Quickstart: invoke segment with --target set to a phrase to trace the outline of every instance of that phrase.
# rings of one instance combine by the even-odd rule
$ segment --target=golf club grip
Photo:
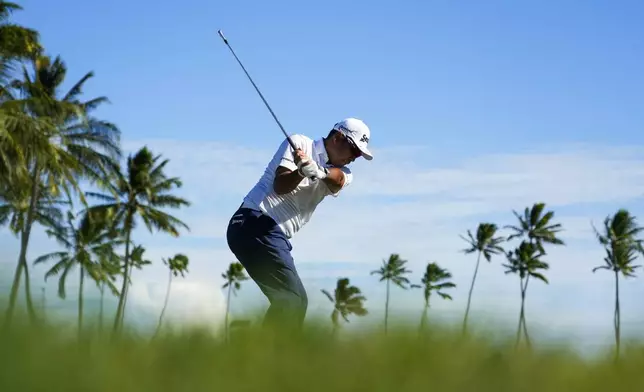
[[[286,135],[286,137],[289,143],[293,150],[297,150],[298,149],[290,137],[291,136]]]

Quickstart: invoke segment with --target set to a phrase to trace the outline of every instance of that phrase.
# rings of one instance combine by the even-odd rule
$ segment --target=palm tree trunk
[[[125,293],[123,297],[123,303],[120,316],[119,322],[119,326],[121,329],[124,323],[125,311],[126,309],[129,296],[129,289],[131,282],[131,275],[133,270],[133,266],[131,262],[129,262],[127,268],[127,285],[125,288]]]
[[[427,324],[427,318],[429,303],[427,302],[426,301],[421,318],[420,326],[419,328],[420,332],[424,331],[425,328]]]
[[[104,309],[104,295],[105,283],[103,282],[100,287],[100,298],[99,319],[99,332],[102,333],[103,331]]]
[[[527,329],[527,325],[525,317],[525,307],[524,305],[524,310],[522,314],[523,320],[523,328],[524,336],[526,340],[526,343],[529,349],[531,346],[531,342],[528,333]],[[527,294],[527,289],[530,275],[526,276],[526,281],[523,292],[524,301]]]
[[[519,320],[516,338],[515,346],[518,346],[520,339],[521,335],[522,327],[524,312],[524,307],[525,293],[523,285],[523,281],[524,280],[520,279],[521,302]]]
[[[225,324],[224,335],[227,342],[228,340],[229,318],[231,291],[233,283],[234,282],[230,281],[227,283],[229,284],[228,288],[227,301],[226,311],[225,318]]]
[[[467,328],[467,324],[468,316],[470,308],[472,294],[479,267],[481,255],[481,251],[480,250],[477,259],[476,265],[469,292],[465,314],[462,328],[462,332],[465,333]]]
[[[340,325],[339,324],[339,315],[338,317],[339,312],[337,308],[334,308],[331,317],[333,327],[332,328],[332,335],[335,339],[339,330]]]
[[[43,318],[47,317],[46,316],[46,294],[45,287],[42,287],[41,290],[41,309],[42,309],[41,313]]]
[[[385,316],[384,324],[385,330],[385,334],[387,334],[388,326],[388,312],[389,306],[390,286],[390,281],[388,278],[386,286],[386,297]]]
[[[24,266],[22,262],[20,261],[22,256],[20,254],[18,263],[16,269],[14,273],[14,277],[11,289],[8,307],[5,314],[5,327],[9,326],[12,318],[18,291],[19,289],[21,279]],[[21,244],[21,249],[23,246]],[[22,248],[21,251],[22,254]]]
[[[620,312],[619,289],[619,276],[617,270],[615,270],[615,305],[614,324],[615,330],[616,348],[615,359],[619,358],[620,353],[620,349],[621,331],[620,332],[621,324]]]
[[[127,284],[124,288],[124,292],[122,310],[119,322],[119,326],[122,327],[124,322],[125,311],[126,309],[129,296],[129,290],[131,283],[131,276],[133,269],[133,264],[131,260],[131,251],[128,252],[126,272],[127,276]],[[131,234],[131,228],[130,231]],[[129,237],[128,240],[129,243]]]
[[[83,298],[84,276],[84,268],[81,263],[79,270],[80,270],[80,276],[78,298],[78,336],[80,340],[82,333],[83,311]]]
[[[116,313],[113,326],[113,331],[115,332],[119,331],[122,324],[125,302],[125,298],[127,294],[127,288],[129,281],[129,264],[130,250],[131,228],[130,222],[131,218],[128,211],[128,215],[126,218],[126,236],[125,251],[124,264],[123,281]]]
[[[523,280],[520,281],[521,297],[521,304],[519,322],[517,331],[516,340],[515,346],[519,344],[521,333],[523,331],[526,340],[526,344],[530,347],[530,342],[527,330],[525,318],[525,301],[528,283],[529,281],[529,276],[527,276],[524,285]]]
[[[24,268],[25,276],[24,274],[25,280],[25,291],[26,303],[28,312],[31,322],[37,322],[37,317],[33,303],[31,292],[30,277],[29,272],[29,268],[25,260]]]
[[[31,176],[32,184],[29,207],[27,213],[27,219],[24,226],[21,231],[21,246],[17,266],[15,272],[10,294],[9,304],[5,316],[5,327],[8,327],[11,323],[20,284],[20,278],[24,269],[26,275],[28,275],[26,257],[32,223],[38,198],[39,186],[38,180],[40,171],[37,164],[35,165]],[[29,286],[27,281],[25,290],[28,310],[33,323],[35,320],[35,314],[32,306]]]
[[[160,330],[161,327],[164,314],[167,307],[168,302],[170,293],[172,278],[172,271],[173,270],[169,269],[169,277],[167,290],[165,299],[164,303],[159,319],[156,331],[155,330],[155,335],[157,335]]]

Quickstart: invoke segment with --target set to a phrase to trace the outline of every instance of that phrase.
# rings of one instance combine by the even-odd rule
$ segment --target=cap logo
[[[369,136],[368,138],[366,134],[363,134],[361,138],[360,139],[361,142],[368,143],[369,141]]]

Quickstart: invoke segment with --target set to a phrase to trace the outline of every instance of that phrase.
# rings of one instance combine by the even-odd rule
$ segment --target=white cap
[[[368,144],[370,137],[370,130],[366,124],[361,120],[354,118],[347,118],[334,125],[333,129],[340,132],[352,140],[361,152],[365,159],[372,160],[373,158],[372,154],[368,148]]]

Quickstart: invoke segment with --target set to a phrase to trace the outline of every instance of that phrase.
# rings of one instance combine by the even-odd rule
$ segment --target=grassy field
[[[461,338],[459,331],[434,330],[421,337],[415,327],[397,329],[384,336],[382,332],[370,331],[342,335],[342,339],[333,339],[328,328],[328,320],[324,320],[324,327],[309,323],[302,336],[279,340],[268,340],[259,330],[251,329],[237,335],[228,344],[203,329],[164,334],[155,340],[129,332],[116,340],[94,334],[78,338],[74,329],[67,327],[45,326],[31,328],[21,323],[1,336],[0,391],[99,391],[112,392],[157,391],[407,391],[433,390],[438,391],[564,391],[605,391],[608,387],[631,390],[644,381],[644,350],[634,346],[627,347],[619,364],[614,363],[610,353],[591,359],[583,359],[564,348],[553,350],[515,350],[512,336],[508,336],[507,344],[492,343],[479,336]]]

